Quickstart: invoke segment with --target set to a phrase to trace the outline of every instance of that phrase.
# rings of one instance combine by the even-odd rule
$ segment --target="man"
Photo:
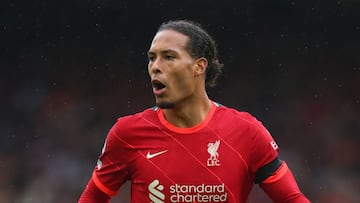
[[[279,147],[264,126],[250,114],[223,106],[209,99],[206,92],[206,85],[213,86],[221,71],[223,65],[219,63],[215,42],[201,26],[193,22],[180,20],[163,23],[154,37],[148,52],[148,70],[157,106],[136,114],[119,118],[108,134],[103,149],[91,178],[79,201],[80,203],[107,202],[114,195],[125,181],[131,180],[131,202],[142,203],[151,202],[155,203],[170,202],[217,202],[242,203],[246,201],[254,183],[258,183],[274,202],[288,202],[305,203],[310,201],[300,191],[292,174],[285,162],[278,158]]]

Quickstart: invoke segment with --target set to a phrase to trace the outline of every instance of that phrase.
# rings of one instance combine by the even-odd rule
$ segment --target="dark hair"
[[[219,62],[217,54],[218,54],[217,49],[216,43],[212,37],[208,33],[205,29],[203,29],[201,25],[195,22],[186,20],[176,20],[174,21],[169,21],[164,23],[159,27],[158,31],[169,30],[173,30],[183,34],[189,37],[189,41],[186,48],[190,55],[194,58],[198,58],[203,57],[208,60],[208,66],[206,71],[205,84],[209,86],[216,86],[216,81],[219,76],[222,72],[223,65]]]

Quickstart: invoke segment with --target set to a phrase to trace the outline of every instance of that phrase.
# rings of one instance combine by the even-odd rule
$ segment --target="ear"
[[[206,58],[202,57],[197,59],[196,58],[194,72],[195,76],[197,76],[205,74],[208,64],[208,62]]]

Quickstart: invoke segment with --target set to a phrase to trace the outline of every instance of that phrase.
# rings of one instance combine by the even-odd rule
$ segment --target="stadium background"
[[[226,105],[250,112],[260,119],[273,135],[281,148],[281,157],[286,160],[292,169],[303,192],[314,202],[331,202],[351,203],[360,201],[360,54],[360,2],[355,0],[331,1],[320,0],[312,1],[282,0],[212,1],[199,0],[167,1],[78,0],[74,1],[28,1],[2,0],[0,8],[0,111],[0,202],[76,202],[90,176],[108,130],[119,116],[140,111],[154,104],[146,68],[146,53],[154,33],[161,22],[171,19],[190,19],[202,23],[218,42],[221,60],[225,65],[225,69],[217,87],[209,89],[209,95],[215,100]],[[256,187],[248,202],[269,202],[268,198]],[[128,184],[112,202],[129,202]]]

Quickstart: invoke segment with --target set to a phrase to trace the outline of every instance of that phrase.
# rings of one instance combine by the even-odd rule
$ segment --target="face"
[[[185,47],[188,41],[188,37],[178,32],[171,30],[164,30],[157,33],[153,39],[152,43],[148,52],[148,71],[151,81],[157,105],[161,108],[172,108],[179,102],[183,101],[189,98],[193,95],[195,87],[196,63],[196,59],[191,57]]]

